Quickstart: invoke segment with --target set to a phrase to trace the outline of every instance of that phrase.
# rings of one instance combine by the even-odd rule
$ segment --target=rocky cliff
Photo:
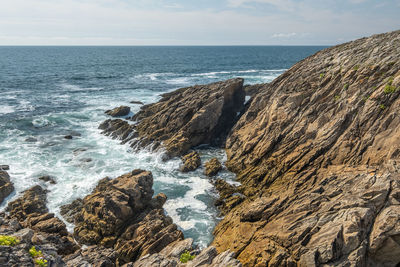
[[[243,185],[238,189],[246,196],[245,200],[231,210],[215,229],[215,239],[213,243],[220,251],[230,249],[238,253],[238,259],[246,266],[395,266],[400,263],[400,164],[400,31],[361,39],[320,51],[296,64],[273,82],[259,89],[247,111],[236,124],[226,142],[227,166],[238,174],[238,179]]]
[[[139,148],[151,145],[153,149],[159,148],[161,144],[166,149],[168,156],[180,156],[184,154],[191,148],[201,144],[206,144],[220,145],[224,143],[227,135],[238,118],[238,114],[244,109],[245,92],[243,88],[243,79],[238,78],[206,85],[198,85],[186,88],[182,88],[172,92],[164,94],[159,102],[153,104],[142,106],[140,111],[131,118],[136,123],[129,123],[128,121],[119,119],[107,120],[99,126],[103,133],[119,139],[125,143],[129,142],[131,146]]]

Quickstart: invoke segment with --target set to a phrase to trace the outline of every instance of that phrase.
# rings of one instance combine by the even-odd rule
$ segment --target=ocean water
[[[113,140],[100,134],[97,126],[107,118],[103,111],[121,105],[129,105],[134,114],[141,106],[128,103],[134,100],[142,101],[146,104],[158,101],[160,94],[182,87],[213,82],[235,77],[245,78],[245,84],[270,82],[296,62],[323,48],[314,46],[310,47],[0,47],[0,164],[10,165],[9,173],[17,191],[0,205],[1,210],[22,191],[39,184],[48,189],[48,208],[59,216],[59,207],[79,197],[83,197],[93,189],[99,179],[108,176],[113,178],[137,168],[149,170],[153,172],[155,193],[164,192],[169,198],[164,207],[167,214],[171,216],[187,237],[192,237],[199,246],[205,246],[212,241],[212,230],[220,218],[213,204],[217,196],[208,178],[202,174],[202,169],[186,174],[178,172],[180,160],[176,158],[164,163],[160,155],[146,150],[134,152],[126,145],[120,145],[118,140]],[[225,161],[225,152],[220,149],[204,147],[200,151],[203,161],[215,156]],[[37,179],[43,175],[51,175],[58,183],[52,186]],[[225,170],[218,175],[234,184],[235,175]],[[73,140],[64,139],[64,135],[73,135]],[[69,231],[73,229],[73,225],[68,224]]]

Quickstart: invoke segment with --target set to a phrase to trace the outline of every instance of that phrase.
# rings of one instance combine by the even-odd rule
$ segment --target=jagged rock
[[[48,175],[44,175],[46,176],[42,176],[38,178],[40,180],[45,182],[49,182],[51,184],[56,184],[56,182],[53,177],[52,177]]]
[[[93,266],[110,267],[114,267],[116,258],[116,252],[112,249],[99,246],[90,246],[85,249],[78,250],[73,254],[67,256],[63,258],[63,259],[67,267],[83,266],[88,267]]]
[[[126,106],[121,106],[116,108],[115,108],[111,110],[107,110],[105,113],[113,117],[119,117],[128,115],[130,112],[130,107]]]
[[[74,234],[77,240],[84,244],[96,244],[104,246],[108,248],[114,248],[117,254],[117,264],[121,265],[135,260],[144,255],[159,252],[169,244],[177,240],[183,239],[183,235],[173,223],[171,217],[165,216],[162,206],[165,202],[166,198],[165,194],[159,194],[152,200],[153,191],[152,187],[153,183],[153,178],[150,172],[139,170],[135,170],[130,173],[121,176],[112,180],[108,178],[102,179],[92,193],[83,199],[82,209],[78,214],[74,216],[76,226],[74,230]]]
[[[47,191],[38,185],[23,192],[23,196],[9,203],[6,209],[8,211],[11,218],[15,218],[19,221],[23,221],[30,215],[34,214],[34,215],[38,214],[40,215],[48,212],[48,208],[46,206],[46,197]]]
[[[214,181],[215,190],[216,189],[217,190],[219,194],[219,198],[215,203],[215,204],[218,208],[220,211],[221,215],[224,215],[231,210],[236,206],[242,202],[245,198],[243,195],[239,193],[239,189],[235,186],[230,184],[224,180],[219,178]]]
[[[10,180],[10,178],[7,172],[2,170],[0,170],[0,203],[2,203],[6,197],[10,195],[14,190],[14,188],[13,184]]]
[[[197,168],[201,166],[201,159],[199,154],[195,151],[193,151],[183,156],[182,159],[183,164],[180,169],[181,172],[188,172],[196,170]]]
[[[137,104],[141,105],[145,104],[141,101],[139,101],[133,100],[135,101],[130,101],[131,104]]]
[[[237,173],[241,183],[240,190],[246,197],[244,201],[230,210],[215,229],[213,245],[221,252],[228,249],[238,253],[238,258],[244,266],[393,266],[399,265],[399,195],[398,191],[400,153],[398,148],[400,125],[400,84],[400,31],[373,36],[323,50],[296,64],[286,72],[256,94],[249,107],[234,127],[226,142],[227,158],[226,166]]]
[[[238,118],[238,112],[243,111],[245,95],[243,88],[243,79],[233,79],[222,82],[218,82],[206,85],[198,85],[186,88],[182,88],[162,95],[162,99],[158,103],[142,106],[140,111],[131,118],[138,123],[135,125],[119,120],[107,120],[98,127],[103,130],[103,133],[119,139],[123,142],[130,142],[132,147],[139,148],[153,144],[153,149],[159,148],[161,143],[167,151],[168,156],[180,156],[185,154],[190,149],[201,144],[222,144],[231,128]]]
[[[0,165],[0,172],[1,170],[5,171],[9,170],[9,165]]]
[[[222,169],[222,165],[218,159],[216,158],[212,158],[212,159],[205,163],[205,169],[204,171],[205,175],[210,176],[214,176]]]
[[[79,198],[75,200],[72,203],[64,205],[60,207],[60,213],[67,222],[71,223],[75,223],[75,218],[80,211],[82,210],[83,206],[83,200]]]

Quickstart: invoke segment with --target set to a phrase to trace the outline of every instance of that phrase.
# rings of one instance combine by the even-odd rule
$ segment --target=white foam
[[[4,114],[13,113],[15,110],[15,108],[11,106],[5,105],[0,105],[0,114]]]

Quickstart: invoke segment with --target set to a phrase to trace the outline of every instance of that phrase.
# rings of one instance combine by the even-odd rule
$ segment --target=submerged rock
[[[161,147],[165,148],[169,156],[180,156],[185,154],[192,148],[201,144],[215,144],[219,145],[223,144],[228,133],[231,128],[238,119],[238,112],[242,111],[244,107],[245,94],[243,88],[243,79],[233,79],[225,81],[205,85],[198,85],[181,89],[168,93],[162,95],[162,99],[156,103],[142,106],[140,111],[131,118],[137,122],[135,126],[127,122],[119,120],[108,120],[101,124],[99,128],[103,130],[103,133],[122,140],[124,142],[131,142],[131,147],[145,147],[153,143],[155,150]]]
[[[113,117],[119,117],[128,115],[130,112],[130,107],[126,106],[121,106],[116,108],[115,108],[111,110],[107,110],[105,113]]]
[[[205,169],[204,171],[205,175],[210,176],[214,176],[222,169],[222,165],[218,159],[216,158],[212,158],[212,159],[205,163]]]
[[[6,197],[10,195],[14,190],[14,188],[13,184],[10,180],[10,177],[6,171],[0,170],[0,203],[2,203]]]
[[[234,127],[226,142],[227,154],[227,167],[236,172],[241,183],[241,191],[246,197],[242,202],[231,209],[215,229],[213,244],[219,252],[229,249],[238,253],[238,259],[246,266],[397,266],[400,262],[399,211],[400,153],[398,148],[400,127],[400,75],[400,31],[373,36],[323,50],[296,64],[257,94],[251,102],[250,106]]]
[[[195,151],[193,151],[183,156],[182,159],[183,164],[180,169],[181,172],[188,172],[196,170],[197,168],[201,166],[201,159],[199,154]]]
[[[133,100],[135,101],[130,101],[131,104],[137,104],[141,105],[145,104],[141,101],[139,101]]]
[[[48,175],[44,175],[46,176],[42,176],[38,178],[40,180],[45,182],[49,182],[51,184],[56,184],[56,182],[54,178]]]
[[[0,165],[0,170],[6,171],[9,170],[9,165]]]
[[[73,136],[71,135],[68,135],[64,136],[64,139],[68,139],[69,140],[73,139]]]

